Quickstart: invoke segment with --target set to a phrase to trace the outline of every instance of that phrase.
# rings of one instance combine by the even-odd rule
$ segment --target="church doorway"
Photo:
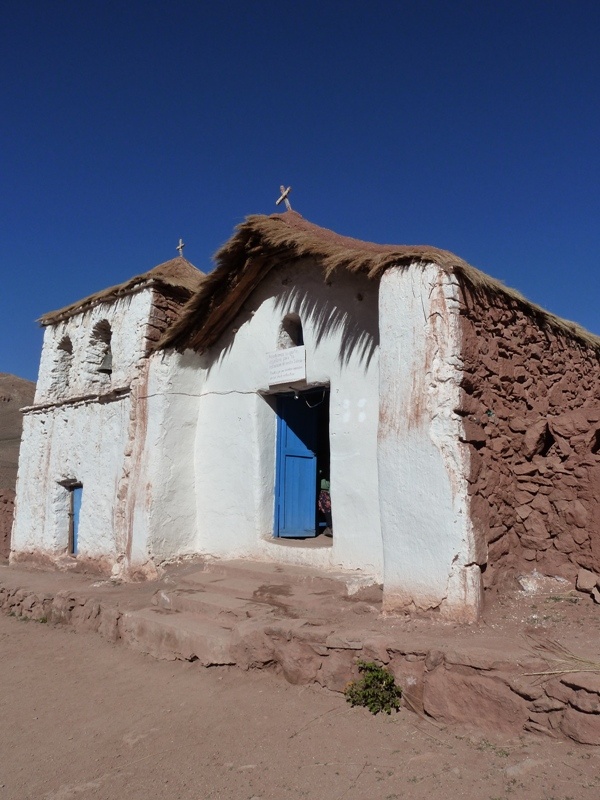
[[[329,498],[330,462],[329,427],[329,387],[323,387],[300,392],[277,395],[277,450],[275,492],[275,537],[300,539],[313,538],[326,530],[331,534],[331,512],[323,513],[324,490]]]
[[[69,494],[69,509],[68,513],[69,519],[68,542],[68,553],[72,555],[77,555],[79,548],[79,522],[82,498],[83,487],[81,483],[75,482],[70,482],[67,487]]]

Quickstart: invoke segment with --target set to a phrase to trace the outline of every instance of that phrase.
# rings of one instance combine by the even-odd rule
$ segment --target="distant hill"
[[[0,373],[0,562],[8,557],[10,546],[10,535],[14,505],[14,492],[16,480],[22,424],[21,407],[32,404],[35,391],[35,383],[10,374]]]
[[[19,449],[22,426],[22,415],[19,410],[24,406],[32,405],[35,391],[35,383],[7,373],[0,373],[0,489],[10,488],[14,489],[16,479]]]

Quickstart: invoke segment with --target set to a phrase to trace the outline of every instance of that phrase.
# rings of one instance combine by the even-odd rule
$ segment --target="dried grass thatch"
[[[250,216],[238,226],[234,235],[215,255],[216,267],[186,305],[179,320],[167,330],[157,347],[193,348],[202,352],[211,346],[234,318],[249,295],[276,265],[309,258],[322,269],[325,279],[337,270],[366,274],[370,278],[379,278],[388,267],[415,264],[434,263],[444,270],[455,274],[475,294],[499,295],[521,307],[541,324],[555,329],[586,345],[600,350],[600,339],[574,323],[562,319],[529,302],[518,292],[505,286],[448,251],[426,246],[379,245],[342,236],[312,224],[293,211],[269,216],[258,215]]]
[[[54,324],[75,314],[83,312],[100,303],[109,302],[145,287],[156,286],[177,294],[184,300],[198,291],[205,277],[197,268],[183,257],[177,257],[155,267],[150,271],[136,276],[123,283],[105,289],[58,310],[50,312],[42,316],[39,321],[42,326]]]

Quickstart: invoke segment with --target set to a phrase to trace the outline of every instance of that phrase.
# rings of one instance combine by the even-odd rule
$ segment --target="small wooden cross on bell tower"
[[[181,257],[183,257],[183,249],[185,246],[185,245],[180,237],[179,242],[179,243],[176,249],[178,250],[180,258]]]
[[[280,187],[281,196],[276,200],[276,205],[278,205],[284,201],[287,212],[292,210],[291,205],[288,199],[288,195],[290,194],[291,190],[291,186],[286,188],[282,184]]]

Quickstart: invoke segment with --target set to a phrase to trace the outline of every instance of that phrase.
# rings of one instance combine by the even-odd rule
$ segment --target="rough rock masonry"
[[[487,565],[484,571],[484,586],[501,585],[503,578],[535,569],[545,574],[560,576],[574,581],[581,567],[600,575],[600,536],[596,535],[600,509],[600,496],[596,490],[600,482],[600,404],[598,396],[600,369],[597,349],[543,324],[502,298],[468,297],[462,315],[464,372],[461,414],[471,458],[470,490],[472,514],[477,528],[487,535]]]

